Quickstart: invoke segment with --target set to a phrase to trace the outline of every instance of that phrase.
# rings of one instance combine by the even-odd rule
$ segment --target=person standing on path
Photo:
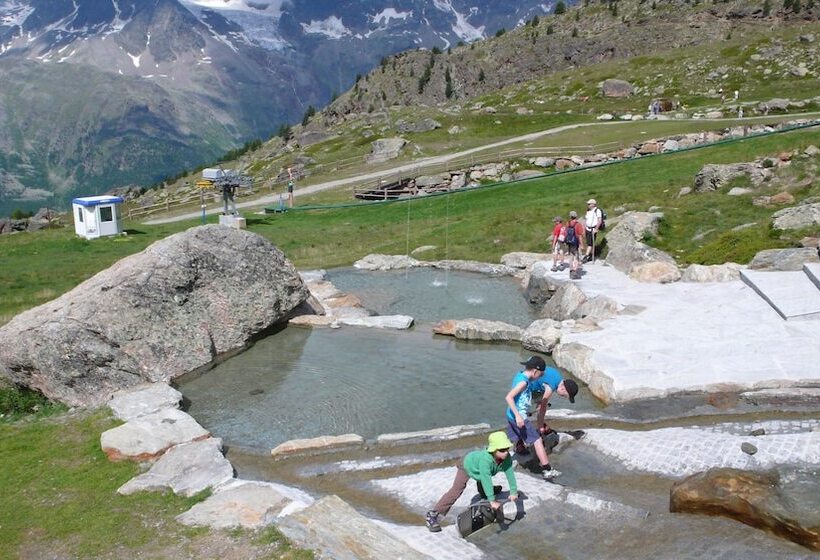
[[[566,227],[566,236],[565,241],[570,259],[570,270],[569,275],[570,279],[580,279],[580,257],[579,250],[584,251],[585,234],[584,228],[577,219],[577,212],[571,211],[569,214],[569,221]]]
[[[586,263],[594,260],[594,255],[596,236],[600,230],[603,219],[602,211],[597,206],[597,202],[594,198],[587,201],[587,211],[585,215],[585,232],[586,252],[582,262]]]
[[[566,229],[560,216],[556,216],[553,221],[555,225],[552,232],[552,244],[553,266],[551,267],[551,271],[556,272],[564,266],[564,255],[566,252]]]
[[[520,363],[526,368],[514,375],[511,389],[505,398],[508,405],[506,416],[508,424],[507,433],[511,440],[521,442],[525,445],[534,447],[539,463],[539,470],[545,480],[550,480],[562,474],[552,467],[538,429],[527,418],[532,402],[532,382],[542,376],[547,366],[542,357],[532,356],[525,362]]]
[[[505,474],[509,487],[509,500],[515,502],[518,498],[517,483],[510,454],[511,442],[504,432],[498,432],[490,433],[488,440],[488,445],[486,449],[470,452],[457,467],[455,478],[450,489],[440,498],[433,508],[426,513],[426,526],[432,532],[441,532],[440,520],[445,517],[453,505],[463,493],[469,480],[476,480],[478,491],[482,498],[488,500],[493,511],[497,511],[503,505],[497,499],[501,486],[493,486],[492,477],[501,472]]]

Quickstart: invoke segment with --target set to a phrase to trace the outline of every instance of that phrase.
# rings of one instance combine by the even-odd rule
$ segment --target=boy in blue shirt
[[[511,389],[505,397],[508,406],[506,414],[508,423],[507,432],[512,441],[520,441],[535,448],[543,479],[550,480],[559,475],[560,472],[552,468],[538,429],[528,420],[527,416],[532,403],[532,383],[543,375],[546,368],[544,360],[538,356],[532,356],[525,362],[520,363],[526,367],[514,376]]]

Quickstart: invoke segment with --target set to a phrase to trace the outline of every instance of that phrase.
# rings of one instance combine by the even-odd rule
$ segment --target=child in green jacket
[[[458,465],[454,481],[450,489],[441,497],[432,510],[428,511],[426,515],[426,525],[431,532],[437,532],[441,531],[440,521],[447,513],[464,491],[469,480],[473,479],[477,481],[477,487],[481,497],[489,500],[491,508],[495,511],[503,505],[497,500],[496,491],[492,483],[492,477],[502,471],[506,475],[509,486],[510,500],[515,502],[518,497],[516,480],[510,455],[510,448],[512,444],[504,432],[495,432],[489,435],[487,448],[471,452],[465,457],[462,463]]]

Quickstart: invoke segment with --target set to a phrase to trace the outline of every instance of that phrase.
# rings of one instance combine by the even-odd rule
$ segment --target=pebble
[[[757,447],[747,442],[743,442],[741,445],[741,450],[745,453],[749,455],[753,455],[757,453],[758,450]]]

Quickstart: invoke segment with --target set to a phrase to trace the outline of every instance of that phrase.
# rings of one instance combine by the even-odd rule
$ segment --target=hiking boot
[[[548,464],[548,466],[542,468],[541,476],[545,480],[550,481],[556,478],[562,474],[561,472],[556,469],[552,468]]]
[[[579,280],[581,279],[581,275],[580,272],[576,271],[570,271],[569,278],[572,280]]]
[[[440,532],[442,529],[440,525],[440,514],[433,510],[431,510],[426,513],[426,526],[430,532]]]
[[[559,267],[554,265],[555,266],[552,266],[550,270],[553,272],[557,272],[559,271]]]
[[[590,255],[585,255],[582,259],[582,263],[587,263],[591,261],[592,259]]]

